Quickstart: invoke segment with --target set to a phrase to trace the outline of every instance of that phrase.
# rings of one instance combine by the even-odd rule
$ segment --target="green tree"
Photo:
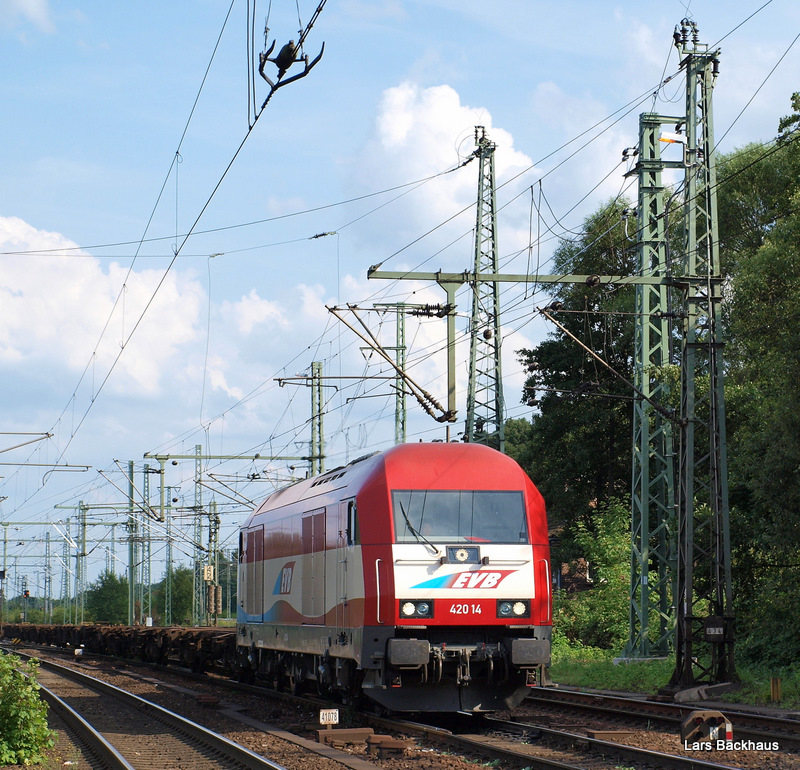
[[[104,571],[95,582],[91,584],[85,593],[84,602],[85,609],[89,616],[96,621],[120,624],[128,623],[128,581],[126,577],[120,577],[112,571]]]
[[[729,345],[726,350],[728,422],[734,588],[739,643],[737,654],[747,662],[773,666],[790,665],[800,659],[800,641],[791,629],[800,611],[800,421],[797,406],[800,401],[800,291],[796,277],[800,262],[800,94],[792,96],[794,114],[780,121],[778,141],[769,146],[749,146],[721,160],[720,206],[722,243],[731,272],[727,303]]]
[[[570,642],[608,649],[621,649],[628,637],[628,598],[630,579],[630,505],[624,500],[607,500],[595,511],[590,527],[582,521],[576,524],[576,542],[587,561],[592,586],[590,590],[572,594],[560,591],[555,600],[553,625],[559,635],[566,637]]]
[[[742,653],[751,660],[776,664],[800,660],[800,639],[792,632],[781,644],[776,643],[800,612],[800,415],[796,406],[800,401],[800,290],[794,278],[800,268],[800,192],[791,197],[795,212],[776,223],[757,255],[744,262],[734,280],[734,305],[731,317],[735,356],[729,378],[737,425],[731,439],[732,521],[732,537],[736,555],[736,591]]]
[[[231,617],[236,618],[237,606],[236,599],[237,593],[238,571],[238,548],[227,553],[223,551],[219,551],[218,564],[218,582],[222,589],[223,608],[219,616]]]
[[[532,478],[536,484],[534,459],[532,451],[533,435],[533,426],[531,421],[521,418],[513,418],[505,421],[505,452],[530,473]]]
[[[517,351],[528,374],[522,401],[538,406],[529,430],[512,424],[509,449],[535,481],[545,498],[551,523],[564,529],[553,561],[568,561],[579,554],[575,538],[578,521],[590,527],[595,510],[607,500],[626,494],[631,482],[631,390],[587,350],[593,351],[625,378],[632,378],[634,290],[599,285],[563,284],[554,292],[550,313],[568,332],[555,326],[547,338],[534,349]],[[635,249],[625,232],[626,201],[611,201],[586,220],[577,239],[560,243],[554,255],[553,273],[632,275],[635,268]]]
[[[172,569],[172,598],[171,617],[173,625],[191,625],[193,621],[194,583],[194,574],[192,568],[184,565],[180,565]],[[154,614],[158,619],[163,619],[165,606],[165,593],[166,575],[160,582],[154,585]]]
[[[727,423],[734,586],[739,654],[747,661],[789,666],[800,660],[800,639],[793,630],[800,611],[800,367],[800,284],[797,279],[800,262],[800,94],[792,95],[792,114],[780,120],[778,139],[765,145],[750,145],[718,159],[719,229],[724,280],[724,299]],[[598,514],[630,490],[631,442],[630,391],[557,327],[541,345],[518,353],[528,373],[522,400],[539,408],[530,421],[511,420],[507,430],[507,451],[527,470],[546,498],[551,523],[562,530],[561,544],[554,548],[554,564],[587,554],[590,538],[600,538],[605,525]],[[551,313],[564,327],[629,379],[633,362],[633,316],[633,292],[598,286],[567,285],[554,291]],[[581,235],[557,248],[552,272],[630,275],[634,270],[634,243],[622,237],[622,202],[611,202],[585,221]],[[598,615],[611,616],[593,605],[611,597],[596,590],[566,605],[560,620],[576,639],[589,640]],[[613,629],[599,625],[601,639],[614,639]],[[670,229],[681,227],[681,216],[670,217]],[[672,254],[682,253],[671,231]],[[627,576],[629,558],[619,561]]]

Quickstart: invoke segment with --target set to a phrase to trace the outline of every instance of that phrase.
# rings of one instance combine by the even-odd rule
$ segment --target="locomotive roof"
[[[400,444],[383,452],[378,452],[358,458],[345,465],[314,477],[296,482],[272,493],[254,510],[245,526],[259,513],[299,501],[322,497],[335,489],[350,487],[355,495],[373,472],[382,466],[385,473],[396,478],[403,488],[423,488],[446,476],[455,476],[478,479],[491,476],[492,488],[502,489],[505,485],[518,486],[527,476],[514,460],[484,445],[456,442]]]

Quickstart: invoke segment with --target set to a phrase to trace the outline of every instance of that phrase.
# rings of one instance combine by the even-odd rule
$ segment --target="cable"
[[[739,169],[741,170],[737,171],[735,175],[732,176],[734,176],[739,173],[743,173],[741,172],[745,170],[746,169]],[[561,223],[560,220],[556,219],[556,223],[560,224]],[[771,152],[769,153],[762,157],[768,157],[769,154],[773,154]],[[725,180],[723,180],[719,182],[717,183],[719,184],[723,183],[721,182],[723,181],[727,181],[727,179]],[[770,3],[766,3],[765,6],[762,6],[762,8],[765,7]],[[222,229],[231,229],[229,228],[219,228]],[[320,345],[321,343],[321,337],[319,343]],[[733,177],[728,177],[728,179],[732,178]],[[505,184],[504,182],[504,185],[508,183],[507,181]],[[264,221],[269,221],[267,220],[261,220]],[[552,215],[555,217],[555,214]],[[758,161],[754,161],[754,163],[756,162]],[[549,208],[549,204],[548,202],[548,206]],[[551,209],[551,213],[553,213],[552,211]],[[354,220],[352,221],[356,221],[358,220]],[[127,338],[130,339],[130,338],[131,337]],[[793,141],[795,140],[790,140]],[[208,231],[203,231],[206,232]],[[564,146],[566,146],[565,144]],[[547,157],[549,157],[548,155]],[[560,163],[559,165],[561,165]],[[753,165],[752,163],[751,165]],[[530,170],[529,168],[528,170]],[[523,171],[522,173],[524,173]],[[509,181],[511,181],[510,179]],[[386,205],[385,203],[384,205]],[[507,203],[506,205],[508,205]],[[771,3],[771,0],[770,1]]]
[[[719,140],[717,140],[712,152],[716,152],[717,147],[721,144],[724,139],[751,104],[760,91],[790,51],[800,37],[800,33],[798,33],[770,71],[755,91],[739,113]]]
[[[202,235],[211,234],[278,221],[321,211],[346,205],[400,190],[409,187],[415,188],[440,177],[450,174],[462,167],[465,163],[458,165],[424,178],[404,183],[385,189],[329,204],[322,205],[303,210],[252,221],[202,230],[194,230],[193,235]],[[40,249],[21,251],[0,251],[0,255],[42,255],[56,253],[62,254],[69,251],[87,251],[168,240],[172,240],[175,236],[171,235],[133,241],[123,241],[85,246],[61,247],[50,249]],[[188,237],[186,233],[178,237]],[[379,206],[374,210],[378,210],[383,206]],[[90,255],[75,255],[84,257]]]
[[[773,0],[767,0],[762,6],[757,9],[736,26],[727,33],[721,38],[717,40],[714,44],[710,46],[711,49],[715,48],[724,40],[732,34],[740,29],[740,28],[773,2]]]
[[[61,460],[66,452],[91,411],[94,404],[107,383],[111,375],[114,371],[127,345],[130,341],[144,318],[175,263],[182,249],[187,242],[197,224],[210,204],[216,193],[229,172],[253,130],[269,99],[269,96],[262,106],[262,108],[253,123],[246,132],[244,137],[234,153],[231,159],[194,220],[193,224],[183,238],[181,242],[175,249],[174,255],[164,272],[139,316],[128,335],[121,345],[118,353],[96,391],[93,388],[93,394],[89,404],[80,419],[77,426],[75,426],[66,444],[57,456],[55,463],[56,464]],[[204,84],[212,62],[231,12],[233,5],[233,1],[228,10],[225,21],[207,69],[203,79]],[[313,18],[315,20],[327,0],[323,0],[318,7]],[[191,118],[191,114],[180,140],[182,142],[188,129],[188,125]],[[101,340],[110,321],[110,316],[101,335]],[[199,98],[199,92],[192,109],[192,114]],[[155,211],[155,206],[148,222],[148,228]],[[135,262],[135,256],[128,273],[129,276]],[[58,421],[63,417],[67,407],[65,407]],[[81,377],[81,382],[87,370],[89,364]],[[277,89],[273,86],[270,96]],[[91,360],[90,364],[96,354],[96,347]],[[22,504],[26,503],[32,498],[28,497]],[[307,33],[307,30],[301,37],[302,40]],[[160,192],[157,200],[160,200],[161,194]],[[77,390],[73,393],[73,399]],[[43,481],[42,486],[46,483]],[[164,188],[162,185],[162,193]]]

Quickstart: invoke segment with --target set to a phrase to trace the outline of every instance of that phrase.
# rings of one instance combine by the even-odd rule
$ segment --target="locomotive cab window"
[[[405,543],[429,541],[435,543],[529,543],[522,492],[512,491],[466,491],[394,490],[392,496],[395,536],[395,542]]]
[[[347,504],[347,527],[346,532],[348,545],[355,545],[360,543],[360,538],[357,513],[357,509],[355,500],[350,500]]]

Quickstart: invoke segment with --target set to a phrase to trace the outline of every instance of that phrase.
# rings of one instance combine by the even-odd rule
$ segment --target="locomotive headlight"
[[[497,605],[497,618],[517,618],[530,617],[530,602],[526,600],[498,600]]]
[[[434,612],[434,606],[432,600],[401,600],[399,605],[400,607],[400,615],[405,618],[433,618]]]

